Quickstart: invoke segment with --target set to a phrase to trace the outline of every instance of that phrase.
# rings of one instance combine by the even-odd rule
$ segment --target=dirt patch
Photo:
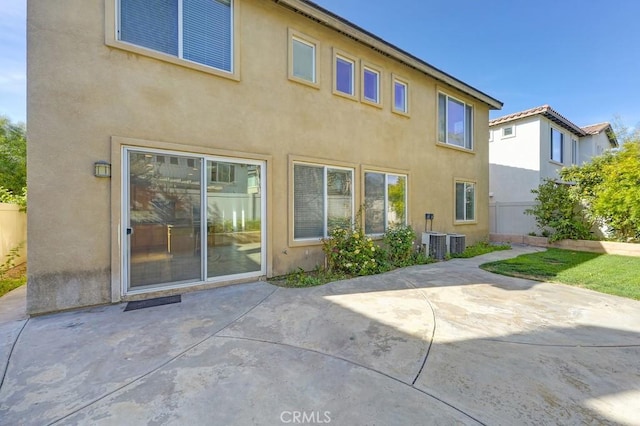
[[[9,269],[4,275],[4,277],[13,279],[14,278],[19,278],[26,275],[27,268],[27,264],[26,262]]]

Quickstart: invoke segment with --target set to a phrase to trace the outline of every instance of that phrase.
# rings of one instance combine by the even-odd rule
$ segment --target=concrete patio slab
[[[27,319],[17,291],[0,299],[0,425],[83,424],[177,424],[265,425],[298,423],[351,425],[396,424],[638,424],[640,410],[640,302],[566,286],[502,277],[478,269],[479,264],[541,249],[517,247],[509,251],[398,270],[386,274],[343,281],[308,289],[284,289],[262,282],[183,294],[181,303],[124,312],[124,303]]]

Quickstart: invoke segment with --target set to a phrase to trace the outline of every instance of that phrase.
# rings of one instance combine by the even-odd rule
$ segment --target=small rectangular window
[[[303,38],[300,36],[291,35],[290,40],[291,40],[290,63],[290,77],[310,83],[317,83],[316,70],[316,43]]]
[[[393,111],[403,114],[408,114],[408,83],[395,78],[393,80]]]
[[[563,163],[564,157],[564,135],[559,131],[553,128],[551,130],[551,144],[550,142],[551,157],[550,155],[551,160],[559,163]]]
[[[178,165],[179,164],[178,159],[177,157],[170,157],[170,164],[174,165]]]
[[[571,150],[572,162],[573,165],[577,165],[578,163],[578,144],[577,140],[573,139],[572,140],[572,146]]]
[[[351,60],[340,56],[336,56],[335,65],[335,87],[336,91],[353,97],[355,94],[355,81],[354,83],[355,75],[355,63]]]
[[[156,162],[159,163],[165,163],[165,157],[160,155],[159,155],[157,156],[156,157]]]
[[[455,182],[455,219],[457,222],[466,221],[475,221],[475,183],[469,182]]]
[[[378,104],[380,103],[380,72],[371,68],[364,66],[362,79],[363,83],[363,88],[362,92],[363,100],[371,103]]]
[[[187,166],[191,168],[194,168],[195,164],[195,160],[193,159],[187,159]]]
[[[502,130],[502,137],[505,138],[511,137],[514,136],[514,126],[510,126],[508,127],[504,127]]]

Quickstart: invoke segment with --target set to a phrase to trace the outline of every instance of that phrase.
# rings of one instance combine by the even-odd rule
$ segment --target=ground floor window
[[[459,181],[455,183],[455,221],[475,221],[475,183],[471,182],[461,182]]]
[[[407,216],[407,190],[406,185],[407,179],[406,175],[401,175],[379,172],[365,172],[365,234],[382,234],[390,227],[394,225],[405,225]]]
[[[231,276],[259,276],[265,274],[264,225],[265,206],[264,197],[264,184],[265,165],[263,161],[243,160],[194,154],[125,148],[123,152],[125,168],[125,178],[123,182],[123,208],[124,274],[126,278],[125,293],[153,289],[159,286],[173,286]],[[170,162],[164,162],[166,156],[170,157]]]
[[[318,239],[326,237],[332,229],[338,226],[350,225],[353,221],[354,205],[352,185],[353,181],[353,169],[311,164],[295,163],[293,167],[294,229],[294,239]]]

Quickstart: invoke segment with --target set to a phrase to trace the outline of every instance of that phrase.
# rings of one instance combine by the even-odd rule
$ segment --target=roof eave
[[[365,30],[337,15],[308,0],[272,0],[277,3],[304,15],[353,39],[370,47],[380,53],[395,59],[410,67],[415,69],[474,98],[486,104],[493,110],[498,110],[503,107],[503,103],[496,99],[444,72],[403,50]]]

